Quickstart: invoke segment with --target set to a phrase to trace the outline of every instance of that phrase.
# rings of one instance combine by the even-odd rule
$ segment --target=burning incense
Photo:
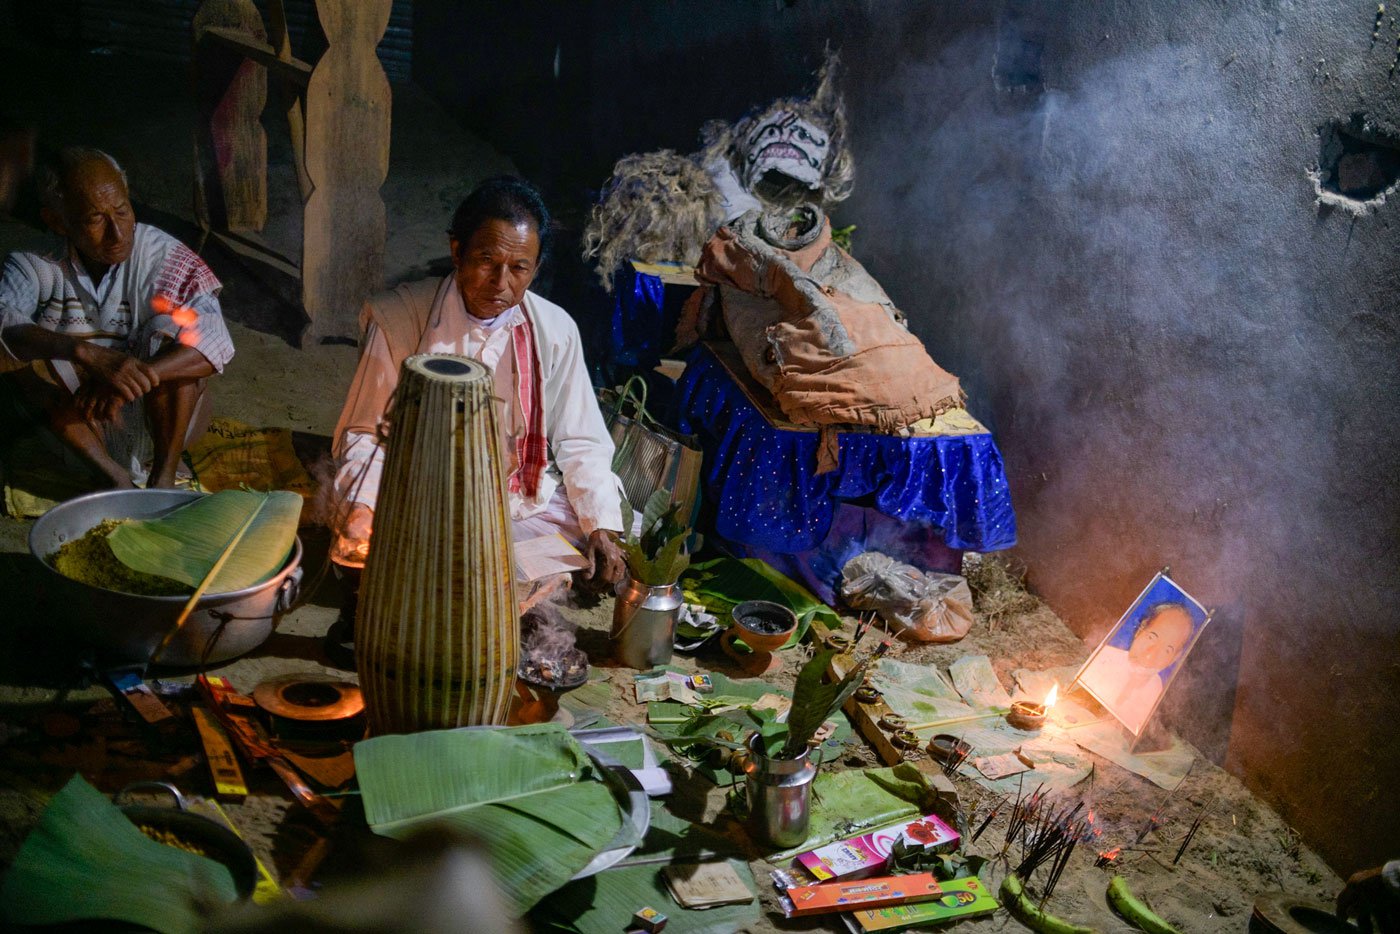
[[[967,759],[973,750],[973,746],[959,738],[955,741],[949,754],[942,762],[942,770],[944,775],[950,779],[954,776],[960,767]]]
[[[1095,863],[1095,867],[1100,869],[1113,868],[1123,851],[1122,846],[1115,846],[1112,849],[1099,853]]]
[[[1187,771],[1173,788],[1168,791],[1159,805],[1150,816],[1147,824],[1138,835],[1133,845],[1141,844],[1149,833],[1161,826],[1161,815],[1167,805],[1182,786],[1194,765],[1193,760]]]
[[[998,800],[982,823],[978,828],[971,838],[971,842],[975,843],[992,822],[998,815],[1009,799],[1006,795]]]
[[[1199,829],[1208,812],[1214,805],[1216,799],[1212,798],[1202,809],[1192,824],[1173,859],[1172,863],[1173,867],[1179,862]]]

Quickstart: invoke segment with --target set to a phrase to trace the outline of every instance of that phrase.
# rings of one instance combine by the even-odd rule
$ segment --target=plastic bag
[[[956,642],[966,636],[973,622],[972,595],[966,579],[958,575],[922,571],[879,552],[869,551],[852,558],[843,568],[840,592],[845,601],[855,610],[875,610],[904,637],[914,641],[944,643]]]

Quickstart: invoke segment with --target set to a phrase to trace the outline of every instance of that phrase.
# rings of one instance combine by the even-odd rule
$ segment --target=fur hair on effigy
[[[633,259],[649,262],[676,260],[693,262],[715,229],[723,222],[722,201],[712,179],[694,159],[669,150],[627,155],[617,162],[584,231],[584,257],[597,259],[599,277],[605,289],[611,291],[614,272],[622,262]]]
[[[827,210],[850,195],[854,182],[854,162],[849,143],[845,102],[837,87],[839,56],[828,49],[818,74],[815,92],[809,97],[784,97],[754,110],[733,124],[714,119],[703,126],[700,133],[702,148],[689,156],[666,150],[625,156],[616,164],[584,231],[583,257],[596,261],[599,279],[609,293],[617,267],[626,260],[698,262],[703,245],[725,220],[724,198],[710,172],[717,165],[741,179],[743,154],[738,148],[751,131],[779,112],[788,111],[830,134],[828,150],[821,172],[821,186],[815,190],[797,182],[786,191],[751,192],[770,207],[791,207],[801,202],[814,202]]]
[[[732,125],[718,120],[709,121],[701,129],[702,148],[696,159],[704,166],[722,158],[728,161],[736,175],[742,175],[741,155],[736,144],[746,138],[751,129],[781,111],[791,111],[799,117],[827,130],[831,136],[819,198],[810,191],[804,192],[799,200],[816,202],[825,210],[848,197],[854,186],[854,160],[848,140],[848,125],[844,98],[836,86],[840,63],[839,55],[828,49],[823,63],[817,74],[817,89],[810,98],[791,97],[774,100],[761,109],[755,109]]]

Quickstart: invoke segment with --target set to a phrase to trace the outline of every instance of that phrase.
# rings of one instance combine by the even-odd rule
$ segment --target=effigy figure
[[[616,268],[626,260],[697,262],[704,244],[720,225],[751,210],[763,210],[814,202],[827,210],[850,195],[854,176],[853,159],[848,146],[844,102],[835,85],[840,61],[831,53],[817,74],[817,88],[811,97],[781,98],[731,124],[712,120],[700,130],[703,148],[687,156],[668,150],[626,156],[617,163],[585,230],[585,257],[594,259],[603,286],[611,291]]]

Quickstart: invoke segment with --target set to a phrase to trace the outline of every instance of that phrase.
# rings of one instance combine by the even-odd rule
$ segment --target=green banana
[[[1107,887],[1107,899],[1111,906],[1128,922],[1148,934],[1179,934],[1176,928],[1156,914],[1144,903],[1134,896],[1123,876],[1114,876]]]

